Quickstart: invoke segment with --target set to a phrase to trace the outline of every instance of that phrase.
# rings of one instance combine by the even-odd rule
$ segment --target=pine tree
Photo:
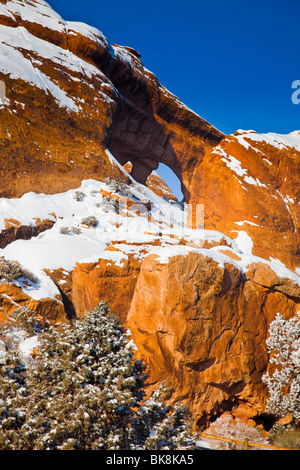
[[[25,367],[20,361],[18,355],[12,352],[13,353],[7,353],[5,357],[1,362],[0,367],[0,449],[14,450],[14,449],[18,448],[18,433],[25,420],[27,391],[25,385]]]
[[[165,448],[170,449],[192,447],[193,443],[185,426],[182,410],[165,405],[163,395],[160,390],[146,400],[144,391],[146,378],[145,367],[140,361],[136,361],[128,347],[128,337],[115,316],[109,310],[107,305],[101,302],[93,311],[85,315],[83,319],[57,326],[47,326],[45,331],[39,333],[38,355],[35,360],[35,367],[29,367],[26,373],[17,361],[10,365],[10,369],[2,370],[3,395],[0,410],[4,418],[0,436],[0,449],[34,450],[65,450],[122,449]],[[5,389],[9,398],[5,398]]]
[[[144,444],[145,449],[156,450],[174,450],[179,449],[184,450],[194,448],[194,440],[191,434],[189,415],[188,410],[177,405],[168,407],[167,412],[163,419],[154,425]]]
[[[162,384],[158,389],[153,391],[150,397],[142,402],[134,417],[134,425],[137,438],[137,443],[142,444],[141,448],[151,450],[161,450],[190,449],[194,448],[195,444],[192,434],[190,413],[187,408],[172,404],[167,404],[169,394],[166,385]]]
[[[126,348],[127,339],[116,318],[110,313],[106,304],[101,303],[82,320],[78,320],[71,324],[61,325],[59,329],[51,327],[42,337],[36,369],[29,371],[27,383],[30,397],[27,413],[30,417],[22,429],[23,436],[26,448],[49,449],[86,449],[127,448],[130,437],[129,420],[132,414],[132,408],[136,407],[143,395],[142,390],[144,369],[141,364],[133,361],[132,355]]]

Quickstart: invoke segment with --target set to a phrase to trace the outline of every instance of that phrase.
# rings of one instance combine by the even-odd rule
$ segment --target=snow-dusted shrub
[[[14,310],[10,313],[10,317],[17,327],[27,332],[31,336],[42,332],[46,330],[50,327],[50,323],[46,320],[41,317],[36,315],[28,306],[22,306],[24,307],[19,307]]]
[[[273,445],[279,447],[291,449],[296,450],[300,450],[300,429],[294,426],[290,425],[281,425],[275,424],[269,432],[268,441]]]
[[[68,234],[69,232],[69,227],[63,226],[65,227],[61,227],[60,229],[60,233],[64,235]]]
[[[90,195],[94,197],[99,196],[99,190],[91,190],[90,193]]]
[[[267,342],[268,351],[271,356],[270,363],[275,366],[272,373],[266,373],[263,377],[263,382],[267,385],[269,393],[267,404],[266,411],[280,417],[291,415],[295,423],[300,424],[300,311],[298,315],[286,321],[282,315],[278,313],[274,321],[270,324]]]
[[[81,233],[81,229],[78,227],[73,226],[69,228],[64,226],[65,227],[61,227],[60,232],[60,233],[65,235],[70,234],[79,234]]]
[[[109,196],[104,196],[102,199],[101,203],[97,203],[96,205],[97,207],[102,209],[103,211],[107,213],[110,212],[114,212],[118,213],[119,211],[119,204],[117,200],[113,198],[107,197]]]
[[[195,444],[194,438],[192,435],[192,425],[191,416],[188,408],[175,405],[167,408],[164,401],[164,393],[160,390],[154,391],[152,397],[146,401],[141,413],[142,421],[147,424],[147,416],[150,421],[148,431],[148,435],[144,443],[143,448],[147,450],[173,450],[180,449],[182,450],[193,449]],[[149,429],[151,430],[149,434]]]
[[[0,280],[12,281],[22,277],[23,274],[20,265],[12,261],[10,261],[6,260],[3,256],[1,257],[0,258]]]
[[[2,280],[10,282],[20,278],[21,277],[25,277],[33,282],[37,282],[38,280],[34,274],[26,268],[21,267],[20,265],[13,261],[10,261],[6,260],[3,256],[1,257],[0,258],[0,281]]]
[[[85,225],[89,227],[96,227],[98,224],[99,223],[97,218],[94,216],[89,216],[87,217],[86,217],[81,220],[81,224]]]
[[[21,340],[19,333],[21,332],[22,339],[23,337],[22,331],[17,327],[15,327],[13,322],[9,322],[1,324],[0,325],[0,332],[1,352],[2,352],[1,356],[3,356],[4,351],[3,344],[5,347],[5,351],[7,351],[12,350],[10,351],[16,350]],[[6,312],[1,307],[2,313]],[[7,314],[7,319],[11,318]]]
[[[70,232],[75,235],[77,235],[81,233],[81,229],[80,228],[76,226],[72,226],[70,229]]]
[[[223,415],[211,424],[208,430],[207,429],[207,434],[211,434],[219,437],[223,437],[236,440],[243,441],[246,437],[250,441],[254,443],[268,443],[261,434],[259,429],[248,425],[239,419],[233,419],[228,415]],[[241,450],[241,444],[234,443],[222,441],[212,440],[208,439],[210,443],[211,447],[217,450]],[[259,449],[255,448],[251,447],[251,449]]]
[[[25,385],[26,379],[26,371],[25,367],[20,360],[17,354],[12,352],[7,354],[0,363],[0,450],[12,450],[20,448],[19,437],[19,432],[25,421],[25,410],[24,403],[26,402],[27,392]]]
[[[128,336],[105,303],[101,303],[82,319],[52,327],[39,334],[39,349],[35,368],[29,368],[25,374],[16,359],[0,368],[0,384],[3,388],[0,394],[0,448],[15,450],[57,450],[130,449],[158,448],[170,449],[193,448],[193,440],[185,424],[185,412],[177,407],[166,406],[162,394],[158,392],[145,401],[144,387],[146,377],[144,364],[135,360],[128,346]]]
[[[115,180],[110,178],[105,178],[104,181],[110,188],[113,192],[122,194],[126,196],[132,196],[132,191],[130,187],[126,184]]]
[[[85,197],[85,193],[81,191],[77,190],[79,191],[77,191],[73,194],[73,198],[78,202],[82,202],[83,201]]]

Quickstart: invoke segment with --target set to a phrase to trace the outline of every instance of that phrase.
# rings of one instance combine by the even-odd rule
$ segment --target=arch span
[[[182,104],[177,97],[161,86],[155,75],[144,68],[139,56],[135,51],[125,47],[114,46],[115,58],[103,67],[105,73],[120,93],[117,113],[112,124],[109,149],[122,165],[130,161],[133,165],[132,176],[141,183],[145,183],[152,171],[157,169],[160,163],[164,164],[171,168],[181,182],[184,198],[187,203],[190,196],[190,186],[193,173],[207,151],[219,143],[225,136],[213,126]]]

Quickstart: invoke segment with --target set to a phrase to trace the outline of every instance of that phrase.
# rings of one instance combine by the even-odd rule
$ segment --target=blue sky
[[[185,104],[226,134],[232,133],[237,129],[253,129],[259,132],[270,132],[287,133],[300,128],[300,105],[292,104],[292,82],[300,79],[300,54],[299,41],[300,19],[300,0],[294,0],[204,0],[185,0],[180,2],[176,0],[154,0],[150,2],[111,0],[48,0],[50,4],[64,19],[85,22],[100,29],[111,43],[133,47],[141,53],[143,65],[156,74],[161,83],[182,100]]]

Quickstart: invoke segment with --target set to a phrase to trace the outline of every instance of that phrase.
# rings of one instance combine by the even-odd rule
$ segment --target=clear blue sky
[[[154,0],[150,1],[122,0],[48,0],[50,4],[64,19],[85,22],[100,29],[111,43],[133,47],[141,53],[144,66],[156,74],[161,83],[182,100],[185,104],[226,134],[232,133],[237,129],[253,129],[259,132],[270,132],[287,133],[300,128],[300,106],[292,103],[292,82],[300,79],[300,50],[299,43],[300,21],[300,0],[180,0]]]

